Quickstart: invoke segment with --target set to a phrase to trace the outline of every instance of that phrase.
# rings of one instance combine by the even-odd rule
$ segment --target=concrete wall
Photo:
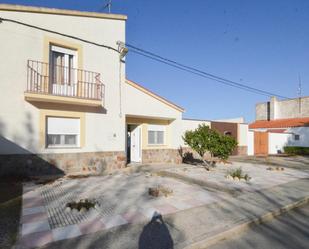
[[[238,140],[238,146],[248,146],[248,124],[246,124],[240,123],[242,124],[238,124],[238,137],[237,142]]]
[[[181,122],[181,126],[180,139],[181,139],[179,143],[180,146],[188,146],[186,145],[185,145],[183,140],[182,137],[185,133],[186,131],[191,130],[195,130],[200,125],[204,124],[210,127],[211,126],[211,122],[207,120],[200,120],[186,119],[182,119]]]
[[[271,119],[269,120],[278,119],[294,118],[303,117],[309,117],[309,97],[305,97],[286,100],[279,100],[274,97],[272,97],[270,101],[269,111],[267,107],[267,102],[265,103],[260,103],[256,105],[256,120],[267,120],[268,116]]]
[[[62,153],[108,151],[124,151],[125,142],[125,125],[124,116],[121,112],[120,90],[124,91],[125,64],[120,70],[119,54],[111,50],[61,36],[4,21],[0,26],[0,33],[1,41],[0,52],[2,60],[0,70],[1,89],[0,94],[1,103],[0,108],[0,131],[1,139],[0,154],[49,153]],[[101,80],[105,85],[105,103],[106,113],[101,113],[89,111],[85,111],[81,108],[72,108],[77,112],[84,112],[86,121],[85,146],[81,148],[71,149],[46,149],[39,144],[39,124],[40,108],[24,100],[24,93],[27,82],[27,60],[29,59],[46,62],[46,43],[48,39],[57,40],[60,44],[73,43],[80,47],[83,54],[78,56],[82,57],[82,69],[93,71],[101,74]],[[121,20],[62,15],[6,11],[0,11],[0,17],[12,19],[70,35],[77,36],[95,42],[117,48],[116,41],[125,41],[125,21]],[[121,78],[121,84],[119,80],[119,73]]]
[[[223,122],[238,123],[244,123],[245,121],[243,117],[238,117],[234,118],[223,119],[215,120],[211,120],[214,121]]]
[[[284,146],[287,146],[288,144],[289,139],[291,138],[291,134],[287,133],[271,133],[271,131],[268,135],[268,142],[269,140],[268,148],[269,154],[278,154],[279,152],[283,153],[284,151]]]
[[[300,136],[300,139],[295,141],[294,136],[290,136],[288,142],[287,146],[296,146],[309,147],[309,127],[294,127],[296,128],[291,128],[286,131],[293,134],[296,134]]]
[[[256,120],[267,120],[268,118],[268,106],[267,102],[263,103],[260,103],[256,104],[256,108],[255,106],[256,112]]]
[[[248,131],[247,140],[247,147],[248,145],[247,153],[249,156],[254,155],[254,131]]]

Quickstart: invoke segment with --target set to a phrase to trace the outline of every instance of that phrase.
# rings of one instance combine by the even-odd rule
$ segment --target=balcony
[[[99,107],[103,106],[104,100],[104,92],[105,88],[100,79],[100,74],[95,72],[57,65],[52,65],[48,63],[30,60],[28,60],[27,67],[27,88],[25,92],[25,99],[30,102],[32,101],[39,102],[48,102],[68,104]]]

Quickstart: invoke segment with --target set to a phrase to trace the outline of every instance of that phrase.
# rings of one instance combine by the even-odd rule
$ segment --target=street
[[[231,239],[225,240],[209,248],[212,249],[249,249],[247,248],[262,249],[268,248],[277,249],[295,249],[308,248],[309,240],[309,204],[300,208],[296,209],[277,218],[269,222],[262,225],[258,225],[254,227],[248,231],[241,234]]]

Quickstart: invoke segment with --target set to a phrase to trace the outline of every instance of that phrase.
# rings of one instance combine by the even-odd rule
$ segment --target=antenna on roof
[[[298,78],[299,82],[297,83],[299,83],[298,88],[298,94],[300,98],[302,94],[302,90],[301,77],[299,73]]]
[[[301,113],[301,102],[302,90],[301,77],[299,73],[298,78],[298,82],[299,80],[298,84],[299,82],[298,89],[299,103],[299,113]]]
[[[105,6],[102,6],[104,7],[100,10],[105,10],[107,8],[108,9],[108,13],[111,13],[112,0],[107,0],[107,2]]]

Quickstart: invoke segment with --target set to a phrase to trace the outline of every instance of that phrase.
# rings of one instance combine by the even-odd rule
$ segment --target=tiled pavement
[[[28,184],[24,185],[23,204],[21,221],[20,238],[16,248],[27,249],[44,245],[52,242],[71,238],[127,224],[137,223],[150,220],[156,212],[165,215],[215,202],[222,198],[221,194],[208,191],[196,185],[191,185],[172,178],[146,175],[145,173],[135,173],[128,175],[122,174],[111,176],[92,177],[81,179],[61,179],[53,183],[42,186]],[[243,170],[249,170],[253,178],[248,184],[241,182],[234,183],[225,179],[226,166],[218,166],[216,171],[204,175],[205,170],[197,168],[191,168],[186,171],[179,169],[176,173],[182,173],[194,178],[207,178],[207,181],[215,181],[226,186],[239,187],[249,190],[259,189],[266,186],[270,187],[297,179],[308,177],[308,173],[287,169],[283,172],[268,172],[265,167],[261,168],[256,166],[252,169],[242,163]],[[94,199],[99,202],[99,206],[86,213],[74,212],[66,212],[65,203],[85,198]],[[148,187],[160,185],[166,186],[173,190],[173,194],[168,197],[151,198],[148,194]]]
[[[305,178],[309,178],[309,172],[287,168],[286,167],[283,171],[269,170],[266,169],[270,166],[264,165],[259,165],[255,164],[234,162],[234,163],[230,165],[218,164],[215,169],[207,174],[205,174],[205,170],[203,167],[189,166],[185,167],[186,171],[185,169],[180,167],[178,168],[173,168],[164,170],[164,171],[185,177],[191,179],[210,184],[214,184],[222,189],[234,190],[249,191],[253,192],[273,187],[280,184],[284,184],[298,179]],[[249,182],[241,181],[237,182],[237,181],[230,180],[225,177],[229,170],[239,168],[239,167],[252,178]]]
[[[110,178],[101,177],[73,180],[66,180],[43,186],[27,185],[24,186],[23,202],[21,222],[20,237],[16,247],[19,248],[31,248],[45,245],[52,242],[76,237],[82,235],[97,232],[101,230],[108,229],[118,226],[146,221],[151,219],[155,212],[165,215],[214,202],[216,198],[206,191],[196,186],[191,186],[173,179],[155,177],[146,180],[144,174],[137,174],[133,178],[128,176],[117,176],[121,181],[126,180],[126,184],[122,185]],[[89,212],[83,214],[70,212],[65,212],[65,203],[70,200],[76,200],[92,194],[98,199],[104,194],[104,200],[98,208]],[[173,195],[169,197],[149,198],[147,192],[149,185],[155,183],[165,184],[175,190]],[[123,202],[116,207],[111,200],[115,199],[116,202],[123,198],[121,194],[117,199],[117,190],[124,191],[127,199],[127,205]],[[111,190],[107,187],[120,186],[120,189]],[[132,199],[132,196],[141,196],[138,200]],[[145,181],[149,183],[145,185],[136,183]],[[110,191],[110,196],[106,196],[107,191]],[[50,211],[57,210],[56,214]],[[104,180],[106,184],[101,185]],[[107,201],[108,206],[104,205]]]

